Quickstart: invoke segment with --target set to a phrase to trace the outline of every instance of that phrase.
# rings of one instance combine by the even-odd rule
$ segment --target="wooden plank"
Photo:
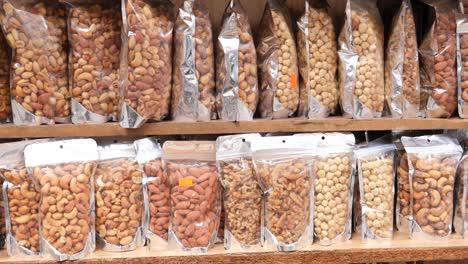
[[[0,138],[28,138],[51,137],[93,137],[116,136],[135,136],[158,135],[205,135],[247,133],[257,132],[261,133],[274,132],[288,132],[345,131],[374,131],[397,130],[401,129],[410,130],[458,129],[468,128],[468,120],[456,119],[410,119],[406,120],[386,119],[364,120],[355,120],[340,118],[330,118],[318,120],[288,119],[280,120],[258,120],[247,122],[227,122],[223,121],[201,122],[192,123],[188,122],[174,122],[170,121],[166,122],[147,124],[141,128],[137,129],[123,129],[116,123],[111,123],[100,125],[72,125],[72,124],[48,126],[28,126],[20,127],[9,124],[5,125],[0,125]]]
[[[221,245],[217,245],[206,254],[187,254],[171,252],[157,253],[144,248],[129,252],[114,253],[98,251],[88,258],[72,263],[89,263],[93,264],[112,263],[131,263],[148,264],[163,263],[167,264],[190,263],[253,263],[260,264],[283,263],[291,264],[298,263],[355,263],[378,262],[393,262],[425,260],[461,260],[468,257],[468,241],[454,236],[446,241],[425,242],[409,240],[405,234],[397,233],[393,241],[384,242],[380,241],[373,244],[362,244],[358,235],[354,234],[353,239],[344,243],[330,246],[322,246],[315,244],[303,251],[282,253],[265,251],[247,253],[233,252],[227,253]],[[26,264],[37,263],[56,263],[49,260],[38,258],[14,257],[8,257],[3,249],[0,253],[0,263],[22,263]]]

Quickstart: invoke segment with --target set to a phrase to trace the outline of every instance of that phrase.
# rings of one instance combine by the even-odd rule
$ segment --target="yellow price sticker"
[[[191,178],[183,178],[179,180],[179,186],[182,187],[192,187],[193,185],[193,179]]]

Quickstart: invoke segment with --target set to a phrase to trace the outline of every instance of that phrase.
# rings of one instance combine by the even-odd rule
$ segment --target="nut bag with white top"
[[[143,180],[145,187],[145,203],[148,207],[147,213],[148,223],[148,229],[145,236],[148,240],[148,245],[150,249],[161,250],[167,249],[168,232],[170,220],[170,191],[168,179],[164,169],[162,157],[162,149],[159,141],[155,138],[145,138],[134,142],[137,153],[136,159],[143,169],[144,176]]]
[[[245,134],[243,135],[223,136],[218,138],[216,142],[217,151],[216,156],[220,179],[221,184],[224,188],[223,199],[225,214],[224,245],[227,250],[250,250],[259,249],[261,245],[262,191],[258,182],[253,163],[251,146],[252,142],[262,137],[258,134]]]
[[[261,80],[260,93],[259,111],[262,118],[278,119],[293,116],[298,108],[299,100],[298,61],[295,40],[290,16],[284,0],[268,0],[264,12],[260,25],[259,32],[260,32],[259,41],[257,45],[258,63]]]
[[[94,251],[95,247],[95,227],[93,178],[96,165],[99,159],[96,142],[92,139],[73,139],[31,144],[26,147],[24,151],[26,166],[32,179],[41,195],[39,206],[40,225],[39,223],[40,245],[41,251],[44,255],[53,257],[57,261],[81,259]]]
[[[169,228],[169,248],[178,251],[201,252],[207,252],[208,248],[212,246],[217,238],[217,232],[219,225],[221,209],[221,186],[218,180],[218,170],[216,164],[216,150],[214,141],[166,141],[163,146],[163,156],[165,163],[166,174],[169,178],[170,191],[171,197],[171,220]]]
[[[384,88],[384,31],[379,11],[377,7],[376,0],[347,0],[345,22],[339,38],[339,62],[340,102],[344,116],[351,117],[358,119],[365,119],[381,117],[384,110],[385,93]]]
[[[225,10],[220,34],[218,38],[217,47],[218,52],[217,61],[217,107],[219,116],[221,120],[236,121],[247,121],[252,120],[257,108],[258,96],[257,59],[254,42],[249,22],[248,17],[239,0],[231,0]]]
[[[124,252],[133,250],[145,244],[146,230],[147,225],[146,220],[146,207],[144,201],[143,171],[136,159],[136,152],[133,144],[127,143],[115,143],[98,147],[100,161],[96,169],[95,178],[96,206],[96,225],[97,241],[104,251]]]
[[[294,251],[303,249],[313,242],[313,228],[311,220],[313,216],[312,202],[313,198],[312,161],[311,157],[316,149],[304,147],[308,145],[304,137],[284,136],[276,137],[263,137],[252,142],[254,167],[261,187],[264,193],[264,216],[262,232],[263,244],[266,248],[281,251]]]
[[[337,77],[338,54],[337,52],[335,31],[331,15],[328,13],[326,1],[319,1],[315,4],[310,1],[305,1],[305,13],[297,23],[299,27],[298,36],[299,70],[304,86],[300,88],[300,93],[299,116],[305,116],[308,118],[323,118],[328,116],[336,111],[338,104],[339,93]]]
[[[408,156],[409,171],[411,192],[412,218],[412,224],[410,228],[410,234],[412,239],[432,240],[447,239],[452,231],[452,220],[454,204],[454,192],[456,171],[462,154],[462,149],[456,139],[442,135],[432,135],[434,136],[410,137],[402,137],[402,141]]]

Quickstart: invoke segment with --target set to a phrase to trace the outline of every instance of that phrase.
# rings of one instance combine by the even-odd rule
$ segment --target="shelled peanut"
[[[300,72],[308,87],[301,89],[300,110],[304,114],[309,106],[311,98],[319,104],[314,106],[319,108],[324,107],[327,113],[333,113],[337,108],[339,94],[338,85],[336,77],[338,56],[335,38],[336,38],[332,19],[325,9],[309,8],[308,12],[307,23],[304,23],[304,28],[298,31],[298,45]],[[320,109],[309,109],[309,116],[313,116],[311,112],[316,112]]]
[[[7,47],[6,40],[3,34],[0,37],[0,96],[0,121],[5,122],[11,118],[12,111],[11,107],[10,90],[10,75],[9,77],[10,70],[8,49]]]
[[[238,242],[244,245],[253,245],[260,242],[262,206],[262,191],[258,183],[253,164],[251,159],[240,158],[240,159],[225,160],[220,162],[221,174],[222,183],[224,187],[224,194],[223,201],[226,215],[225,219],[226,223],[226,228]]]
[[[410,201],[411,197],[410,192],[410,184],[409,173],[408,158],[406,152],[400,154],[400,158],[398,163],[397,174],[397,182],[398,186],[397,193],[398,191],[397,201],[399,208],[398,214],[402,217],[407,218],[410,214],[411,210]]]
[[[307,160],[300,158],[292,158],[273,163],[268,160],[256,160],[256,164],[257,174],[269,191],[266,197],[265,208],[265,225],[269,232],[274,235],[279,244],[291,244],[297,242],[302,237],[309,225],[310,217],[310,196],[312,185],[312,178],[309,172],[309,164]]]
[[[351,11],[352,34],[354,47],[359,57],[356,67],[356,80],[354,94],[361,104],[376,114],[383,112],[384,104],[384,84],[383,35],[383,27],[381,23],[380,18],[373,15],[367,11],[355,10]]]
[[[126,158],[103,161],[100,162],[96,170],[95,176],[96,206],[96,232],[106,243],[118,246],[125,246],[131,244],[135,239],[139,227],[143,226],[143,193],[142,184],[143,174],[137,162]]]
[[[45,3],[41,2],[31,5],[21,6],[22,12],[16,9],[6,0],[3,5],[2,22],[7,40],[14,52],[11,82],[13,82],[11,91],[13,99],[27,111],[37,116],[43,116],[51,119],[55,117],[57,121],[64,121],[70,114],[67,68],[66,39],[67,41],[65,14],[65,8],[55,3]]]
[[[146,119],[161,120],[168,114],[171,87],[172,67],[171,65],[173,20],[171,7],[163,3],[159,3],[151,4],[153,1],[143,0],[128,0],[125,7],[127,16],[126,18],[128,25],[128,55],[127,53],[128,64],[126,67],[128,71],[128,79],[125,81],[124,102]]]
[[[352,192],[350,184],[352,169],[352,161],[351,154],[333,154],[326,156],[322,156],[315,161],[315,198],[314,221],[314,226],[315,236],[320,240],[326,242],[330,241],[338,237],[345,232],[346,228],[351,228],[348,226],[349,208],[349,200]]]
[[[409,156],[412,166],[414,169],[412,185],[413,213],[415,221],[424,233],[435,236],[447,236],[451,231],[451,226],[453,206],[453,195],[456,169],[459,161],[452,157],[441,154],[434,154],[430,155],[422,154],[418,155],[414,154]]]
[[[8,206],[7,209],[10,216],[11,234],[13,238],[18,244],[20,246],[35,253],[39,253],[39,211],[40,193],[36,191],[34,184],[30,178],[27,169],[23,167],[24,168],[12,169],[2,169],[0,172],[3,178],[10,182],[13,185],[7,189]]]
[[[71,49],[70,54],[70,65],[72,73],[71,85],[72,93],[72,98],[82,105],[89,111],[115,120],[117,119],[118,103],[119,74],[118,74],[120,59],[120,42],[121,18],[118,8],[106,8],[104,5],[94,4],[90,5],[78,6],[71,8],[69,20],[70,42]]]
[[[208,162],[195,162],[187,160],[185,161],[167,161],[166,166],[171,188],[171,227],[177,241],[185,248],[208,247],[212,241],[212,239],[219,225],[220,209],[221,202],[220,195],[220,185],[217,178],[218,172],[214,163]]]
[[[153,233],[166,240],[168,239],[168,231],[170,219],[170,190],[167,176],[163,169],[162,163],[160,159],[155,159],[146,163],[143,168],[145,173],[148,178],[147,189],[148,187],[149,209],[149,230]]]
[[[362,171],[364,202],[367,207],[367,211],[365,214],[366,225],[373,234],[380,238],[391,238],[393,231],[393,195],[394,193],[393,188],[394,184],[393,165],[394,162],[391,154],[381,154],[374,157],[360,160]]]
[[[36,181],[40,183],[40,189],[41,201],[39,207],[41,222],[41,234],[44,240],[60,253],[69,255],[78,253],[82,251],[86,248],[92,224],[91,211],[91,200],[92,182],[91,178],[93,173],[95,164],[90,162],[84,163],[75,162],[43,167],[33,167],[33,176]]]

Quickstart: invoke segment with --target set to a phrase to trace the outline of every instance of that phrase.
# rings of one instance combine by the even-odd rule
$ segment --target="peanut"
[[[6,40],[2,33],[0,37],[0,65],[2,65],[0,68],[0,122],[4,122],[11,121],[11,116],[12,112],[11,107],[10,92],[10,88],[9,83],[10,85],[9,76],[10,70],[9,63],[9,58]]]
[[[68,85],[66,43],[67,37],[66,32],[65,9],[57,3],[42,2],[30,5],[21,6],[17,9],[6,0],[3,4],[3,12],[1,18],[8,43],[14,51],[14,55],[12,63],[12,87],[11,92],[13,100],[28,112],[38,117],[46,117],[48,123],[53,123],[53,119],[58,122],[66,122],[70,114],[70,109]],[[26,122],[19,115],[14,118],[15,123],[22,124]]]
[[[217,179],[218,175],[217,169],[214,163],[210,162],[192,161],[188,160],[176,161],[166,161],[166,170],[168,175],[171,188],[171,231],[180,245],[185,248],[206,248],[213,242],[212,239],[219,225],[220,209],[221,202],[220,197],[220,185]]]
[[[100,162],[97,167],[95,179],[96,203],[96,231],[100,238],[110,245],[119,246],[126,246],[132,244],[135,240],[138,230],[142,225],[144,208],[142,182],[143,174],[137,162],[126,158],[106,160]]]
[[[410,189],[409,170],[408,161],[406,152],[399,153],[399,158],[397,170],[397,178],[398,190],[397,201],[399,209],[397,213],[398,213],[399,221],[404,220],[400,218],[407,219],[410,215],[411,210],[410,201],[411,198],[410,193]],[[402,223],[398,223],[399,226]]]
[[[91,187],[95,163],[90,162],[83,163],[77,162],[33,168],[33,178],[39,183],[41,199],[39,207],[41,222],[41,239],[43,239],[61,254],[66,254],[70,255],[78,253],[90,246],[87,244],[90,235],[95,235],[91,232],[92,216],[91,194],[92,186]]]
[[[118,85],[119,77],[118,73],[120,58],[120,41],[121,19],[118,7],[114,7],[108,8],[102,5],[97,4],[72,7],[69,18],[70,43],[71,47],[70,54],[70,69],[73,74],[71,80],[72,98],[77,102],[83,106],[90,112],[103,116],[104,118],[103,122],[110,119],[117,120],[118,102]],[[74,122],[80,123],[87,120],[74,120]]]

